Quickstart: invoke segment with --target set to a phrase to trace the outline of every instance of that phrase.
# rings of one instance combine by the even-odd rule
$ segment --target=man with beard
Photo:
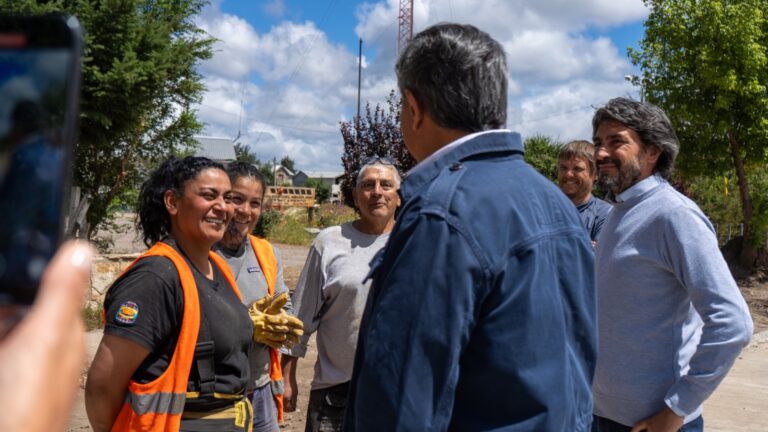
[[[616,202],[604,225],[596,249],[599,351],[593,389],[595,415],[592,431],[703,431],[702,404],[720,383],[751,336],[752,322],[746,305],[720,252],[712,225],[696,204],[678,192],[668,182],[680,146],[667,115],[657,106],[617,97],[596,111],[592,121],[599,183]]]
[[[594,159],[594,147],[589,141],[580,140],[569,142],[561,148],[558,159],[558,185],[563,192],[576,206],[580,217],[594,245],[598,235],[611,208],[609,204],[602,200],[593,196],[592,191],[594,183],[597,177],[597,171]]]

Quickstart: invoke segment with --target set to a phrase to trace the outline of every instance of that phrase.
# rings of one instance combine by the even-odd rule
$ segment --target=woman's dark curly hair
[[[231,163],[227,166],[227,171],[230,180],[233,186],[237,179],[244,177],[250,178],[257,181],[260,185],[262,189],[262,195],[266,194],[266,184],[267,184],[265,176],[252,164],[245,162],[236,161]]]
[[[150,247],[170,233],[171,227],[171,221],[164,202],[164,195],[166,191],[171,190],[178,195],[182,195],[185,182],[197,177],[200,172],[209,168],[214,168],[226,172],[223,165],[204,157],[194,157],[190,156],[180,159],[172,156],[151,173],[149,178],[142,184],[137,205],[137,214],[136,227],[143,235],[143,240],[146,246]]]

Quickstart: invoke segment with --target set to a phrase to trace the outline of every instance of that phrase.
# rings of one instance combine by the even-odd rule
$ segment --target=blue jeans
[[[599,416],[593,416],[593,422],[591,432],[631,432],[631,427],[613,421]],[[682,426],[679,430],[679,432],[703,432],[704,428],[703,416],[698,416],[698,417]]]
[[[272,385],[269,383],[259,388],[255,389],[251,397],[253,409],[253,432],[279,432],[277,417],[278,416],[276,403],[272,391]]]

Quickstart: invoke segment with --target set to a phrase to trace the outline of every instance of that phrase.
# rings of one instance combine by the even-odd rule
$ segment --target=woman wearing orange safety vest
[[[245,394],[250,377],[248,356],[253,334],[253,325],[228,266],[211,248],[224,235],[233,211],[228,196],[232,186],[223,166],[206,158],[188,157],[183,159],[171,158],[154,171],[142,186],[139,198],[137,224],[149,249],[123,272],[109,289],[105,299],[105,326],[104,335],[91,367],[86,388],[86,409],[94,431],[251,431],[252,408]]]
[[[301,333],[302,322],[286,314],[286,311],[292,314],[293,310],[287,295],[288,291],[284,283],[282,268],[277,250],[268,241],[250,235],[260,218],[265,189],[265,178],[251,163],[233,162],[227,168],[232,186],[230,197],[234,213],[224,237],[213,249],[229,263],[246,306],[258,301],[264,304],[284,293],[287,303],[275,308],[271,315],[262,316],[267,320],[277,321],[293,330],[294,336]],[[250,356],[251,378],[248,389],[253,408],[253,432],[279,432],[278,421],[282,421],[283,407],[282,401],[283,383],[278,348],[285,345],[289,335],[283,336],[266,331],[267,324],[263,328],[257,324],[254,329],[254,343],[251,348]]]

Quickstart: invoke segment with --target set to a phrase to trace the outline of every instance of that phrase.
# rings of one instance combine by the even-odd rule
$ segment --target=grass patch
[[[279,243],[294,245],[310,245],[314,237],[314,235],[306,231],[307,224],[305,215],[297,217],[292,215],[284,215],[272,228],[268,237],[269,241]]]
[[[342,224],[357,219],[357,214],[354,209],[353,209],[344,205],[331,204],[330,203],[321,205],[317,211],[314,223],[315,227],[322,229],[328,227]]]
[[[99,303],[95,306],[91,305],[86,305],[82,312],[85,325],[87,331],[103,328],[102,316],[103,312],[103,305]]]
[[[261,217],[267,216],[267,223],[262,224],[264,233],[270,242],[309,246],[314,238],[315,234],[308,232],[305,228],[312,228],[323,229],[328,227],[342,224],[356,219],[357,215],[353,209],[342,205],[328,204],[322,204],[315,212],[314,221],[310,224],[308,220],[307,210],[301,209],[294,209],[281,213],[272,211],[263,213]]]

